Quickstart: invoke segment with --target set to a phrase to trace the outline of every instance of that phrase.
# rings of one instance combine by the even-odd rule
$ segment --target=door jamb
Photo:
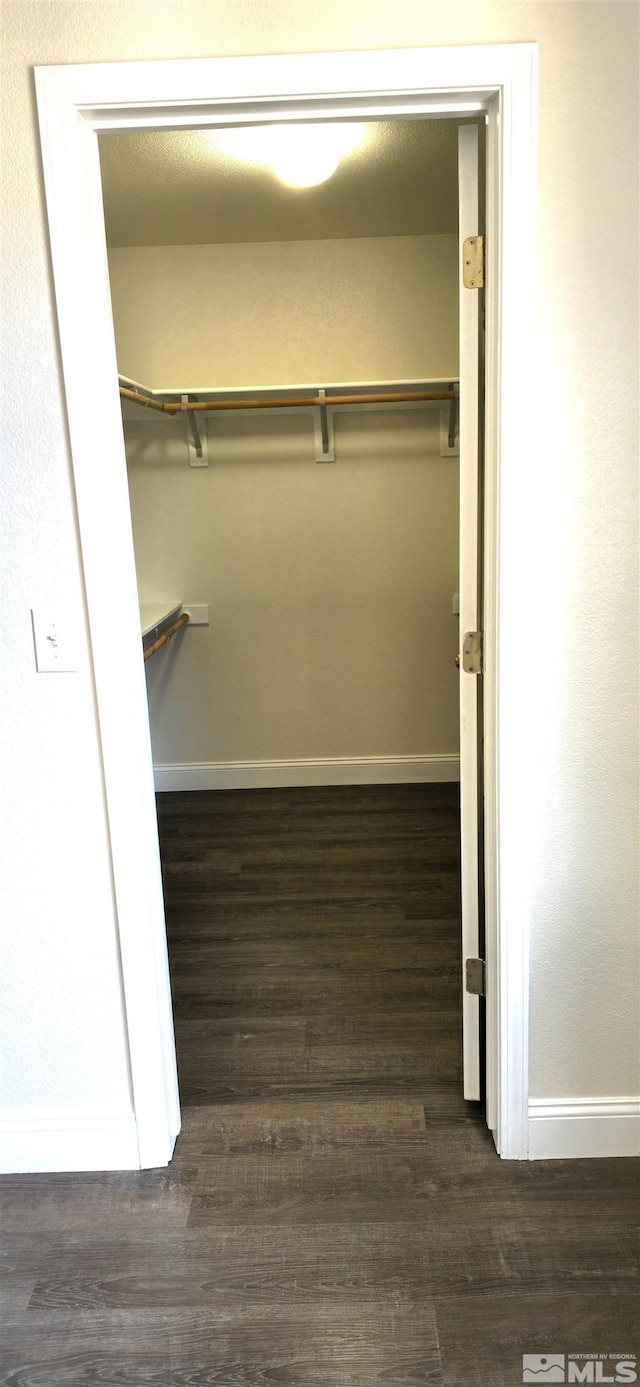
[[[528,413],[528,364],[534,336],[537,45],[507,45],[40,67],[35,70],[51,251],[109,826],[135,1112],[141,1167],[167,1164],[180,1126],[147,704],[140,644],[134,559],[108,275],[97,137],[98,130],[172,129],[286,119],[402,118],[487,111],[487,187],[485,503],[485,624],[484,737],[487,958],[487,1118],[502,1157],[523,1159],[528,1156],[528,947],[530,878],[525,753],[527,719],[534,712],[517,667],[518,635],[532,602],[532,578],[525,567],[517,536],[525,507],[529,444],[521,425]],[[118,649],[113,646],[113,610],[118,610]],[[100,431],[95,430],[95,398],[102,406]]]

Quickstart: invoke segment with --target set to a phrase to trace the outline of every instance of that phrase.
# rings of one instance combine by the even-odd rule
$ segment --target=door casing
[[[136,581],[107,262],[97,134],[101,130],[165,130],[279,120],[389,119],[487,112],[487,140],[484,589],[484,757],[487,1081],[487,1119],[501,1157],[522,1159],[528,1156],[528,1026],[530,871],[527,820],[526,724],[534,714],[533,680],[527,685],[517,670],[518,635],[534,603],[534,575],[527,571],[518,537],[526,502],[530,439],[521,426],[529,411],[529,364],[534,337],[537,87],[536,44],[503,45],[39,67],[35,71],[50,240],[110,839],[135,1114],[141,1167],[167,1164],[180,1126],[146,690],[140,648]],[[100,431],[95,428],[95,399],[101,399]]]

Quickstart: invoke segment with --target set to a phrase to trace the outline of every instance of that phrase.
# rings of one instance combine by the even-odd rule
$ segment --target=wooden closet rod
[[[189,613],[183,613],[143,652],[144,663],[160,648],[171,639],[174,634],[182,627],[190,621]]]
[[[396,392],[368,394],[327,395],[323,403],[328,406],[346,404],[351,405],[453,400],[459,398],[456,389],[436,392],[428,391]],[[271,408],[318,407],[321,402],[318,396],[303,397],[284,397],[272,399],[237,399],[206,401],[190,401],[186,407],[187,412]],[[124,398],[146,407],[173,415],[182,411],[183,406],[176,402],[162,402],[121,386],[120,395]]]

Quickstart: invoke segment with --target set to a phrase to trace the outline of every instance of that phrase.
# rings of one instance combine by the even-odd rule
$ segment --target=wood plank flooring
[[[2,1181],[5,1306],[0,1381],[5,1387],[412,1387],[515,1387],[522,1382],[522,1353],[631,1351],[637,1347],[637,1260],[634,1236],[638,1162],[621,1160],[508,1163],[498,1160],[480,1110],[461,1099],[458,793],[453,785],[163,794],[159,811],[183,1118],[175,1159],[167,1170],[128,1173],[9,1177]]]

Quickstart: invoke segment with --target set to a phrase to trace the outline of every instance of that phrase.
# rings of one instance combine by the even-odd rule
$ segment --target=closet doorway
[[[428,120],[305,124],[99,137],[105,214],[141,615],[147,677],[156,790],[177,792],[286,785],[462,782],[462,959],[480,958],[478,682],[463,652],[466,632],[479,628],[479,347],[482,283],[464,283],[459,269],[485,229],[478,180],[485,121]],[[464,1095],[482,1098],[479,997],[464,989]],[[202,840],[203,870],[215,847]],[[465,365],[461,403],[458,361]]]
[[[49,205],[63,343],[65,354],[65,370],[83,548],[92,633],[110,814],[116,883],[119,896],[123,968],[129,1015],[129,1034],[137,1117],[141,1143],[141,1165],[160,1163],[152,1149],[159,1152],[161,1120],[158,1111],[158,1068],[152,1057],[153,1048],[159,1044],[165,1055],[163,1068],[169,1126],[167,1132],[171,1130],[171,1081],[166,1013],[162,999],[162,950],[158,947],[157,924],[152,926],[151,915],[157,920],[157,906],[153,905],[154,891],[149,892],[149,878],[145,869],[147,890],[145,899],[144,883],[133,861],[131,850],[126,842],[126,831],[130,821],[130,804],[119,823],[116,811],[118,798],[126,787],[130,798],[133,787],[130,765],[128,777],[122,778],[118,766],[124,768],[127,750],[132,752],[131,760],[140,768],[135,783],[143,792],[144,774],[144,755],[134,745],[130,733],[141,730],[138,714],[128,726],[123,747],[122,723],[118,728],[120,747],[118,752],[109,732],[122,710],[122,697],[116,692],[113,678],[107,676],[106,664],[100,650],[102,589],[104,577],[99,530],[105,519],[105,510],[100,511],[95,485],[91,489],[83,486],[83,460],[86,456],[83,440],[82,411],[78,389],[83,377],[82,370],[71,383],[70,365],[77,364],[79,340],[72,320],[65,316],[64,305],[70,265],[68,240],[63,251],[59,232],[68,228],[69,218],[75,215],[78,223],[71,240],[85,267],[84,286],[96,312],[91,319],[93,326],[105,327],[105,284],[96,273],[96,250],[100,250],[89,227],[96,225],[95,213],[100,205],[96,176],[95,144],[90,143],[96,129],[108,127],[126,129],[149,120],[149,114],[159,99],[164,100],[164,112],[155,111],[150,123],[159,125],[202,124],[202,105],[196,119],[193,101],[193,85],[187,85],[187,76],[192,80],[196,67],[204,80],[215,80],[224,73],[225,82],[231,80],[232,90],[245,60],[174,65],[175,82],[169,102],[174,99],[182,81],[184,94],[178,97],[180,116],[167,116],[166,94],[162,84],[170,65],[140,65],[146,71],[135,70],[136,83],[146,77],[145,98],[140,102],[140,89],[132,86],[133,71],[125,65],[114,65],[112,70],[96,69],[93,84],[91,69],[42,70],[38,75],[41,114],[45,143],[45,161],[49,183]],[[516,293],[508,314],[496,297],[500,280],[504,290],[504,265],[501,261],[498,225],[507,208],[512,220],[518,201],[513,183],[501,183],[502,201],[498,200],[498,184],[503,166],[503,141],[510,141],[515,148],[529,128],[525,119],[526,97],[531,84],[531,55],[522,47],[517,54],[507,49],[498,56],[495,50],[475,50],[475,63],[467,58],[467,75],[475,66],[475,73],[493,71],[493,80],[479,97],[475,91],[466,93],[466,102],[461,95],[459,74],[455,78],[457,50],[420,54],[420,69],[423,75],[431,70],[431,80],[441,93],[438,98],[428,98],[428,86],[422,86],[422,97],[395,96],[393,115],[404,105],[404,115],[411,109],[421,115],[444,105],[442,93],[447,87],[456,92],[450,107],[467,112],[490,106],[492,94],[496,97],[495,114],[497,119],[499,103],[502,111],[502,131],[499,142],[497,135],[497,120],[493,127],[489,177],[492,189],[489,201],[496,234],[494,243],[495,299],[492,308],[495,318],[497,352],[498,324],[503,333],[508,324],[513,329],[515,325],[510,315],[516,302],[526,312],[526,296]],[[159,985],[158,995],[140,1006],[143,982],[135,956],[141,959],[139,938],[141,921],[138,917],[138,944],[135,948],[126,921],[137,894],[138,905],[147,903],[146,916],[149,923],[146,935],[156,956],[156,973]],[[260,74],[260,85],[263,95],[267,88],[281,95],[293,79],[297,91],[304,90],[298,59],[284,60],[281,67],[273,67],[273,61],[249,60],[253,81]],[[315,98],[315,120],[322,108],[317,105],[318,74],[321,67],[325,91],[341,89],[338,74],[341,64],[332,56],[325,59],[302,60],[309,92],[305,115],[311,114]],[[397,68],[396,78],[403,92],[407,92],[407,79],[415,64],[416,54],[384,54],[387,76]],[[375,86],[372,69],[378,67],[381,55],[357,55],[357,80],[349,84],[352,91],[362,84],[362,91],[369,93]],[[494,360],[488,412],[493,430],[500,433],[506,421],[494,389],[497,382]],[[114,363],[108,342],[98,344],[96,332],[96,355],[92,359],[95,367],[97,357],[106,385],[106,367]],[[351,99],[350,117],[358,109],[361,114],[383,114],[368,95]],[[137,102],[137,118],[132,114],[130,103],[125,114],[114,115],[113,99],[117,87],[116,101],[124,101],[126,89]],[[119,482],[113,493],[111,508],[117,529],[122,523],[121,499],[122,490]],[[145,840],[150,844],[150,821],[146,820],[143,831],[137,833],[135,847],[139,851]],[[525,160],[522,192],[529,189],[530,163]],[[82,112],[75,127],[63,114],[67,110]],[[130,610],[129,645],[133,653],[134,624]],[[110,113],[105,110],[104,95],[110,89],[112,95]],[[110,417],[109,439],[112,446],[116,435],[113,428],[116,419]],[[515,1002],[517,1012],[523,1016],[523,999],[521,991]],[[341,55],[351,72],[355,55]],[[515,1133],[510,1152],[504,1154],[517,1154],[518,1137]],[[145,1010],[147,1020],[155,1012],[156,1019],[151,1028],[145,1027]],[[340,103],[334,96],[330,115],[335,116]],[[211,123],[224,120],[219,106]],[[144,1091],[144,1078],[151,1079],[152,1092]],[[527,201],[525,197],[523,221],[528,229]],[[285,114],[290,118],[294,109],[289,103]],[[514,100],[516,94],[525,103],[518,107]],[[77,272],[74,282],[74,297],[77,302]],[[511,1098],[518,1087],[518,1082],[511,1084]],[[130,686],[125,692],[125,703],[133,691]],[[99,540],[95,548],[88,543],[90,539]],[[186,113],[189,100],[192,104],[191,114]],[[112,527],[108,536],[113,542],[114,532]],[[408,84],[415,92],[415,79]],[[59,196],[65,192],[69,194],[65,201]],[[499,1104],[499,1120],[504,1106]],[[510,962],[516,958],[512,948]],[[142,112],[145,99],[147,115]],[[328,108],[325,104],[324,115],[326,120]],[[516,116],[523,117],[519,126]],[[524,320],[520,315],[519,328]],[[490,514],[495,518],[493,506]]]

